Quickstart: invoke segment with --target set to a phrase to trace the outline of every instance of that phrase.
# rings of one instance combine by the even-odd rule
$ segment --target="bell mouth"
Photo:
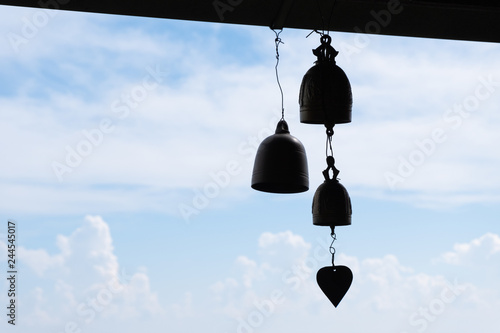
[[[351,225],[351,222],[352,218],[349,214],[349,216],[339,215],[335,215],[331,214],[327,216],[321,216],[313,214],[313,225],[320,226],[346,226]],[[335,221],[333,225],[331,221]]]
[[[309,187],[303,184],[297,184],[277,183],[272,183],[266,182],[268,183],[256,183],[251,186],[254,189],[263,192],[283,194],[301,193],[308,191]],[[307,178],[307,174],[302,176]]]

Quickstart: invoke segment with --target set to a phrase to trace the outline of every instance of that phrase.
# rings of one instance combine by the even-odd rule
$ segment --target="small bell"
[[[304,76],[301,85],[299,94],[300,116],[301,123],[318,124],[323,124],[328,128],[336,124],[347,123],[351,122],[352,110],[352,92],[350,83],[344,71],[336,65],[335,58],[338,53],[331,45],[331,37],[325,34],[321,38],[321,45],[316,49],[312,51],[318,58],[314,66],[309,69]]]
[[[336,178],[339,172],[334,166],[334,159],[330,155],[327,159],[328,165],[329,166],[323,173],[325,180],[317,189],[314,195],[312,206],[313,222],[314,225],[323,226],[328,226],[332,227],[339,226],[351,225],[352,210],[350,197],[346,189]],[[330,168],[334,171],[334,178],[330,180],[328,172]]]
[[[290,134],[286,121],[282,119],[278,123],[275,133],[263,140],[258,149],[255,160],[254,165],[251,185],[253,189],[266,192],[277,193],[298,193],[307,191],[309,188],[309,183],[307,159],[305,149],[301,142],[296,138]]]
[[[346,188],[335,179],[329,179],[319,186],[315,193],[312,206],[313,220],[313,225],[324,226],[340,226],[351,225],[351,220],[352,210],[350,198],[346,189]]]

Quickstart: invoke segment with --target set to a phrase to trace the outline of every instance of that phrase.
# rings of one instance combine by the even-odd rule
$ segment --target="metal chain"
[[[333,178],[331,179],[337,179],[337,177],[340,171],[335,167],[335,160],[333,156],[333,153],[332,140],[334,132],[333,129],[333,125],[331,128],[327,128],[326,151],[325,150],[326,155],[327,169],[324,170],[323,173],[325,180],[330,179],[329,172],[331,169],[333,173]]]
[[[333,152],[332,141],[334,132],[332,127],[331,129],[326,130],[327,137],[326,140],[326,157],[331,156],[333,157]]]
[[[336,239],[336,235],[334,230],[334,226],[332,226],[332,233],[331,231],[332,242],[329,249],[331,254],[332,254],[332,266],[335,266],[334,262],[334,258],[336,251],[333,245]]]

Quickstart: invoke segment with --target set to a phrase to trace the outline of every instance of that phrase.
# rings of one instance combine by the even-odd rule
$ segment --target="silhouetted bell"
[[[352,110],[352,90],[348,79],[344,71],[336,65],[335,58],[338,53],[331,45],[331,37],[327,35],[321,36],[321,44],[317,49],[313,50],[313,54],[318,58],[314,66],[307,71],[303,78],[301,85],[299,94],[300,114],[300,120],[303,123],[316,124],[324,124],[329,128],[336,124],[351,122]]]
[[[309,187],[308,168],[306,154],[304,147],[300,141],[290,134],[286,121],[282,119],[278,122],[275,134],[268,137],[260,144],[255,159],[251,185],[253,189],[266,192],[277,193],[297,193],[307,191]]]
[[[325,179],[324,183],[319,186],[315,192],[312,205],[313,223],[314,225],[323,226],[328,226],[332,227],[339,226],[351,225],[351,221],[352,209],[349,195],[345,187],[339,183],[336,177],[338,174],[338,170],[334,167],[332,162],[328,164],[330,169],[333,165],[334,174],[333,179],[330,179],[328,173],[328,168],[323,172]],[[332,161],[334,159],[330,157]]]

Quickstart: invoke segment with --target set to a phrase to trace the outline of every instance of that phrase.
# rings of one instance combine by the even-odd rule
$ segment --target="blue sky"
[[[299,123],[298,92],[303,74],[314,64],[311,50],[319,44],[317,34],[306,38],[309,31],[284,29],[280,49],[280,79],[284,90],[285,116],[292,134],[301,140],[307,150],[311,183],[308,193],[277,195],[253,191],[249,184],[257,144],[273,131],[280,114],[281,100],[275,78],[274,33],[267,28],[64,12],[1,6],[0,11],[1,58],[0,115],[0,194],[0,253],[5,253],[7,219],[17,220],[20,272],[18,332],[131,332],[140,330],[179,332],[260,332],[334,329],[339,332],[472,332],[496,332],[500,302],[499,164],[500,47],[496,44],[339,33],[332,33],[333,45],[340,53],[336,61],[351,80],[354,102],[352,123],[336,126],[333,145],[341,180],[350,193],[353,206],[353,225],[337,229],[336,263],[349,266],[354,272],[353,286],[337,309],[332,306],[315,283],[315,271],[328,264],[329,229],[312,226],[311,200],[324,168],[324,128]],[[1,331],[14,331],[4,318]],[[6,271],[6,254],[1,255],[0,263]],[[0,301],[7,302],[4,282]]]

